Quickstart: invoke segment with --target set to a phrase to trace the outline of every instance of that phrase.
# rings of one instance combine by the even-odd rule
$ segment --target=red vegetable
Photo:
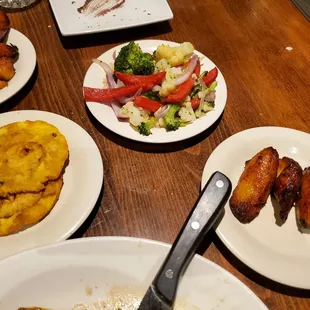
[[[153,100],[150,99],[142,96],[137,96],[135,99],[135,105],[141,108],[151,111],[151,112],[155,112],[161,107],[161,103],[157,101]]]
[[[216,79],[218,75],[218,70],[216,67],[214,68],[207,73],[207,75],[202,78],[202,79],[208,87],[209,86],[216,80]]]
[[[193,109],[194,110],[198,108],[200,104],[200,99],[198,98],[192,98],[190,102],[191,102],[191,105]]]
[[[146,91],[150,90],[153,86],[153,84],[145,84],[141,85],[135,85],[125,86],[117,88],[99,89],[96,88],[84,87],[84,97],[86,101],[101,102],[109,102],[115,99],[126,96],[132,96],[141,88],[145,91]]]
[[[193,78],[189,78],[189,79],[178,87],[176,93],[169,94],[166,98],[165,102],[180,102],[184,100],[190,93],[192,88],[193,88],[195,81]]]
[[[142,76],[144,75],[135,75],[123,73],[116,71],[114,73],[117,78],[125,84],[128,85],[144,84],[148,84],[150,83],[154,85],[161,84],[165,78],[166,72],[162,72],[150,75]]]

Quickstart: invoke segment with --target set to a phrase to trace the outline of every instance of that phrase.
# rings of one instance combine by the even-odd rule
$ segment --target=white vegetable
[[[120,111],[121,115],[123,115],[129,117],[129,122],[134,126],[139,126],[142,122],[146,122],[149,118],[149,116],[150,112],[139,108],[134,105],[134,102],[130,101],[131,102],[128,102],[122,107]]]
[[[181,108],[178,113],[182,121],[186,122],[190,122],[195,120],[196,118],[194,110],[192,108],[191,102],[187,102],[189,101],[185,102],[184,102]]]

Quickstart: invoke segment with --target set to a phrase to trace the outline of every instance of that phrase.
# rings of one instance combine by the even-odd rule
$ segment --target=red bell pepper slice
[[[200,99],[198,98],[193,98],[190,100],[193,111],[194,110],[198,108],[200,104]]]
[[[180,102],[184,100],[190,93],[194,85],[196,79],[190,78],[189,79],[180,85],[177,89],[176,93],[169,94],[166,98],[165,102]]]
[[[152,112],[156,112],[161,106],[161,103],[157,101],[153,100],[150,99],[143,96],[136,96],[135,99],[135,104],[136,106]]]
[[[207,75],[202,78],[202,79],[208,87],[209,86],[216,80],[216,79],[218,75],[218,70],[216,67],[214,68],[207,73]]]
[[[166,72],[162,72],[150,75],[145,75],[147,76],[141,75],[135,75],[123,73],[116,71],[114,73],[117,78],[125,84],[128,85],[146,84],[150,83],[154,85],[161,84],[165,78]]]
[[[82,88],[84,89],[84,97],[86,101],[101,102],[108,102],[121,97],[128,96],[132,96],[141,88],[142,88],[144,92],[150,90],[153,86],[153,84],[145,84],[141,85],[132,85],[116,88],[101,89],[86,87]]]

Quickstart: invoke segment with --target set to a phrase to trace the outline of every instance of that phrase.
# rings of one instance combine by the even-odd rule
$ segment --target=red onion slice
[[[118,119],[128,119],[128,117],[121,114],[120,111],[121,107],[119,103],[115,100],[112,100],[110,103],[110,105],[112,108],[115,114]]]
[[[152,87],[152,91],[155,92],[156,92],[160,91],[161,87],[160,85],[156,85]]]
[[[141,88],[139,89],[138,89],[136,93],[131,97],[124,97],[118,98],[118,101],[122,104],[124,104],[130,101],[134,101],[135,97],[140,95],[142,92],[142,88]]]
[[[114,61],[116,58],[116,51],[115,49],[112,55]]]
[[[122,81],[118,79],[116,83],[117,85],[117,87],[122,87],[126,85],[122,82]]]
[[[106,63],[98,59],[93,59],[93,62],[101,66],[104,71],[105,71],[106,75],[106,77],[109,88],[117,88],[117,85],[114,79],[113,78],[112,71],[109,65]]]
[[[214,102],[215,100],[215,91],[210,91],[206,96],[204,100],[210,102]]]
[[[176,82],[177,86],[183,83],[189,79],[193,73],[197,64],[198,58],[198,56],[194,54],[191,58],[190,61],[189,65],[187,67],[183,72],[181,75],[176,78]]]
[[[169,110],[169,106],[170,105],[166,104],[162,106],[154,113],[155,118],[158,119],[162,118],[168,111]]]

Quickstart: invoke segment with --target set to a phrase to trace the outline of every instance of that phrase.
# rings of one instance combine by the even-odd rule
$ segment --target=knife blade
[[[231,182],[225,175],[219,172],[215,172],[210,178],[203,189],[171,248],[165,260],[143,298],[138,310],[169,310],[173,308],[178,285],[180,278],[194,255],[196,250],[206,234],[214,224],[221,213],[231,192]]]

